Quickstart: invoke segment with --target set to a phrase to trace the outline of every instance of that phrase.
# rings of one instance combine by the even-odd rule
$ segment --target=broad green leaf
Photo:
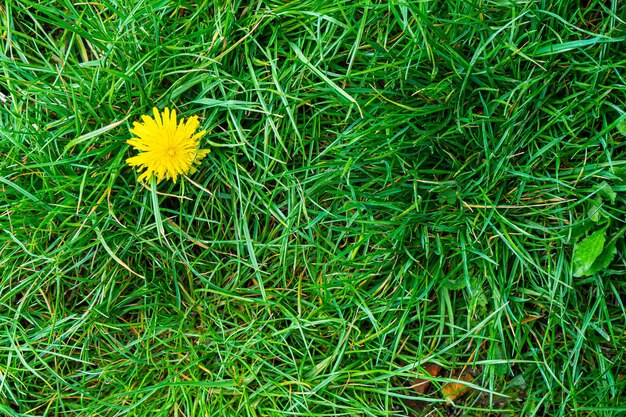
[[[581,238],[591,231],[597,229],[598,226],[608,225],[610,219],[605,219],[601,222],[596,223],[588,219],[587,219],[575,224],[566,230],[564,237],[566,237],[569,244],[576,242]]]
[[[525,380],[521,374],[513,378],[508,385],[508,386],[503,393],[510,397],[507,401],[511,401],[525,398],[527,394],[526,393],[527,385]]]
[[[613,191],[624,191],[624,185],[626,185],[626,165],[618,165],[620,166],[615,166],[611,168],[610,172],[614,177],[610,179],[613,186]]]
[[[596,260],[601,254],[604,248],[604,244],[606,240],[606,227],[605,227],[596,231],[581,241],[575,244],[573,254],[574,277],[580,277],[586,275],[593,265]]]
[[[598,223],[602,219],[608,217],[602,212],[601,208],[607,198],[614,205],[617,194],[612,188],[606,181],[602,181],[602,182],[594,186],[593,189],[595,195],[593,199],[589,200],[587,215],[592,221]]]
[[[455,291],[460,290],[465,288],[465,278],[461,277],[456,278],[448,277],[443,282],[444,287],[448,289],[448,290]]]
[[[438,195],[438,199],[450,205],[455,203],[458,199],[458,192],[455,188],[450,188],[443,191]]]
[[[617,251],[615,241],[613,243],[605,247],[604,249],[589,268],[589,269],[583,272],[581,276],[590,276],[608,267]]]
[[[587,211],[587,217],[595,223],[598,223],[601,217],[601,211],[600,209],[602,205],[602,198],[597,194],[596,198],[589,200],[589,205]]]
[[[601,198],[608,198],[613,205],[614,203],[617,195],[616,193],[612,188],[606,181],[602,181],[602,182],[598,184],[593,188]]]
[[[585,276],[589,276],[594,274],[608,267],[612,261],[614,257],[617,252],[616,245],[618,239],[626,232],[626,228],[622,228],[607,242],[603,250],[599,256],[595,260],[591,266],[584,274]]]

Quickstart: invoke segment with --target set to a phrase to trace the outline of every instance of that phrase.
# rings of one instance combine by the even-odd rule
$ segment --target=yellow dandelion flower
[[[186,122],[182,118],[177,125],[176,111],[165,108],[161,114],[158,109],[153,109],[154,118],[144,115],[141,122],[134,122],[133,127],[130,132],[136,136],[126,142],[141,153],[126,160],[127,164],[137,169],[140,174],[138,181],[154,178],[158,183],[164,178],[176,181],[179,175],[196,172],[196,167],[200,162],[210,151],[209,149],[199,149],[199,141],[206,131],[195,132],[199,125],[198,117],[192,116]]]

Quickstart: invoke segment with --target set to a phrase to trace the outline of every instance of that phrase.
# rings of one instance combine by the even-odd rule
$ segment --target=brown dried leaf
[[[471,390],[472,388],[463,383],[459,382],[448,382],[442,386],[442,393],[446,399],[448,403],[452,403],[458,399],[467,392]],[[459,377],[459,381],[469,382],[473,382],[473,377],[469,374],[464,374]]]
[[[431,381],[418,377],[414,381],[412,388],[414,391],[420,394],[424,394],[430,386]],[[433,363],[426,363],[424,366],[424,370],[431,376],[435,377],[438,376],[441,370],[441,366]]]

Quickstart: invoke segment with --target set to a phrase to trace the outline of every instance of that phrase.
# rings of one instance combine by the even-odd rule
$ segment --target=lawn
[[[0,415],[13,416],[557,416],[615,416],[626,412],[626,2],[615,0],[346,0],[119,0],[85,1],[5,0],[0,7]],[[156,109],[173,108],[181,119],[199,118],[200,148],[210,150],[197,169],[172,181],[143,181],[126,160],[138,154],[128,143],[133,124]]]

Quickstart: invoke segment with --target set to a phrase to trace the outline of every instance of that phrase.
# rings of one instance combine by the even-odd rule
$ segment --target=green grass
[[[7,0],[0,7],[0,414],[10,416],[398,416],[416,415],[613,416],[626,411],[626,257],[621,237],[612,264],[590,277],[573,277],[574,229],[588,225],[593,209],[612,219],[609,234],[622,228],[626,215],[624,123],[626,119],[626,3],[615,0],[551,1],[464,0],[430,1],[219,0],[191,1],[148,0],[91,2]],[[190,180],[159,184],[159,204],[167,240],[159,238],[150,192],[127,165],[129,126],[154,107],[174,107],[184,116],[198,115],[208,133],[202,145],[213,150]],[[471,391],[449,406],[440,392],[442,384],[472,371]],[[443,366],[425,397],[410,388],[428,362]],[[603,181],[616,192],[615,202],[596,199]]]

